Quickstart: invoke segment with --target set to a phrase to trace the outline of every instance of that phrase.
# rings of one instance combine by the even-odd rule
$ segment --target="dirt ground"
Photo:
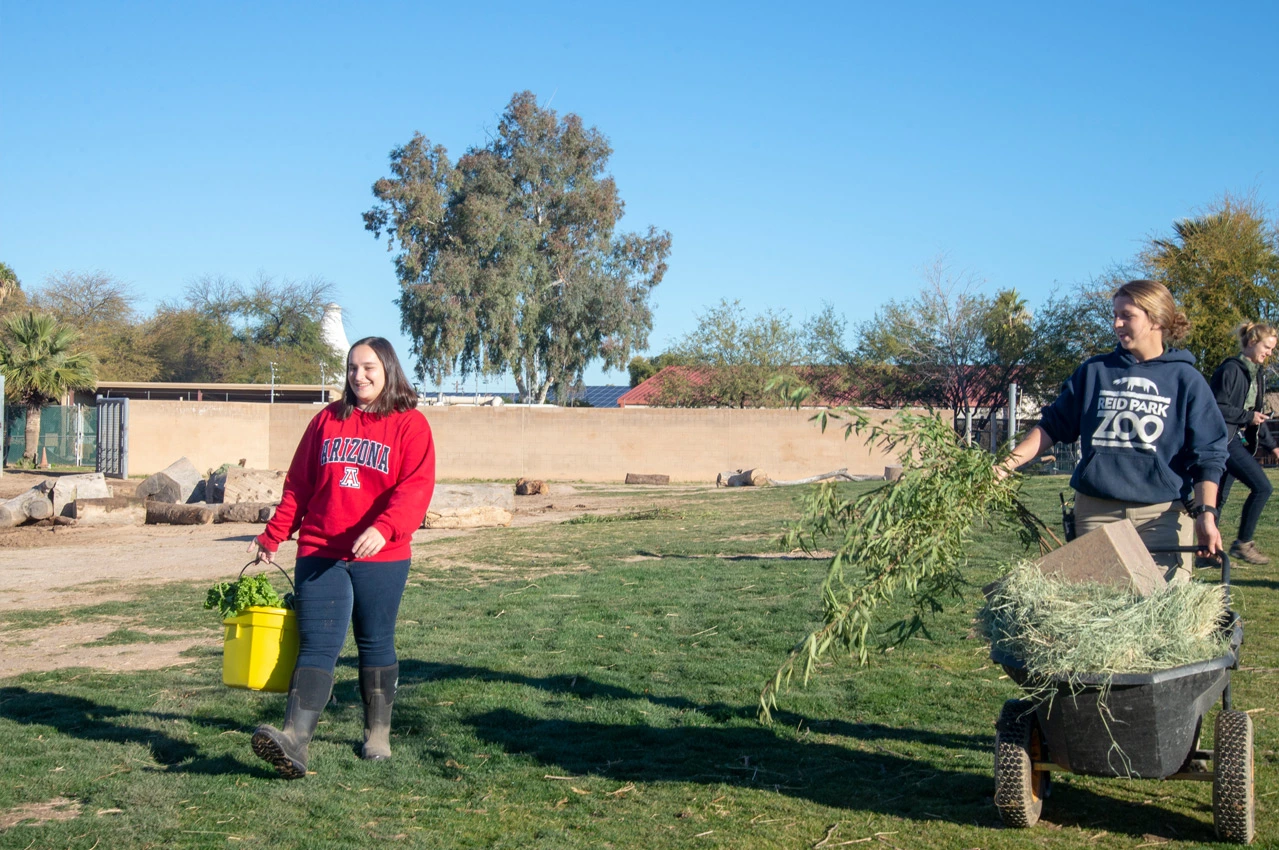
[[[28,527],[0,530],[0,611],[61,609],[132,598],[139,584],[194,580],[215,581],[230,578],[248,559],[246,549],[262,526],[246,524],[215,524],[204,526],[152,525],[120,528]],[[136,629],[124,617],[119,621],[70,621],[29,630],[15,629],[0,632],[0,678],[27,672],[86,666],[112,670],[153,669],[191,661],[180,654],[197,645],[220,646],[220,635],[142,643],[94,645],[100,638],[124,626]],[[559,522],[586,513],[610,513],[652,505],[643,487],[552,483],[550,496],[516,497],[513,527]],[[49,473],[7,470],[0,477],[0,499],[12,498],[48,477]],[[413,535],[416,542],[475,534],[475,530],[422,530]],[[114,495],[132,495],[139,481],[112,481]],[[281,546],[281,563],[292,563],[294,543]],[[661,488],[663,493],[685,488]]]

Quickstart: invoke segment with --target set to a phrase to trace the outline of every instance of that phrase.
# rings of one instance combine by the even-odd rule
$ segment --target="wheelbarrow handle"
[[[1227,603],[1229,603],[1229,591],[1231,572],[1229,553],[1223,550],[1217,555],[1221,560],[1221,582],[1227,589]],[[1177,547],[1160,547],[1147,549],[1152,554],[1196,553],[1200,550],[1195,546],[1179,546]]]

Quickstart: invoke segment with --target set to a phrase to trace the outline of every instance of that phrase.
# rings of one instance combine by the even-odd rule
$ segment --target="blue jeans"
[[[1273,488],[1261,466],[1238,438],[1232,438],[1229,442],[1226,470],[1221,482],[1217,506],[1220,510],[1227,501],[1233,479],[1239,479],[1250,491],[1243,505],[1239,531],[1237,539],[1242,542],[1252,541],[1263,509],[1271,495]]]
[[[398,609],[408,575],[410,560],[387,562],[351,561],[314,556],[297,557],[295,569],[296,598],[294,604],[298,622],[300,645],[297,666],[334,671],[349,625],[352,623],[361,667],[383,667],[398,663],[394,645],[394,632]]]

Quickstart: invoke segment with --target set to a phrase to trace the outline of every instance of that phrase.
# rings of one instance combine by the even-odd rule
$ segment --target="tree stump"
[[[135,492],[136,496],[143,499],[172,504],[184,504],[189,501],[196,487],[201,481],[203,477],[188,458],[182,457],[163,470],[152,475],[139,484]]]
[[[78,499],[71,503],[68,511],[78,527],[89,526],[107,526],[144,525],[146,518],[146,501],[137,498],[118,496],[101,499]]]
[[[625,477],[625,484],[632,485],[669,485],[670,481],[670,476],[665,474],[651,474],[627,473]]]
[[[69,505],[78,499],[98,499],[112,497],[112,490],[106,481],[103,472],[60,476],[53,482],[52,499],[55,516],[68,516]]]
[[[202,525],[210,524],[214,521],[215,511],[207,506],[198,505],[172,504],[148,500],[145,504],[145,524]]]
[[[51,518],[54,514],[53,504],[49,494],[53,486],[51,482],[42,482],[20,495],[0,504],[0,527],[15,527],[30,521]]]
[[[766,486],[770,483],[767,473],[759,469],[752,469],[746,470],[738,469],[738,470],[722,472],[717,475],[716,483],[717,487]]]
[[[431,529],[460,529],[490,527],[508,527],[514,518],[511,513],[498,507],[489,505],[457,510],[453,513],[444,516],[430,511],[424,519],[423,527]]]
[[[546,482],[539,480],[528,480],[524,478],[519,478],[516,484],[515,494],[520,496],[537,495],[550,495],[550,489]]]
[[[233,504],[222,504],[212,508],[215,513],[214,522],[219,523],[235,522],[240,523],[265,523],[269,521],[274,513],[276,506],[272,504],[256,503],[237,503]]]
[[[248,469],[234,466],[227,469],[222,489],[221,501],[228,504],[241,503],[277,503],[281,500],[285,479],[285,472],[276,470]]]

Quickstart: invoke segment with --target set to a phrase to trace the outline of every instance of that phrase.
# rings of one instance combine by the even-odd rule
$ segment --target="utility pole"
[[[1018,424],[1017,412],[1019,404],[1019,387],[1015,382],[1010,384],[1008,402],[1008,444],[1010,449],[1015,447]]]
[[[270,403],[274,404],[274,397],[276,377],[276,369],[277,363],[273,361],[270,363],[271,375],[270,398]]]

